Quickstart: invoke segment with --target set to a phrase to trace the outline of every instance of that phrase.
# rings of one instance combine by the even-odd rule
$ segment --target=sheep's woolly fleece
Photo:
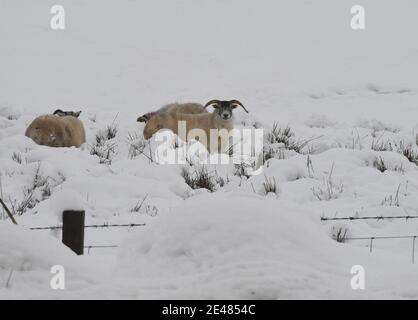
[[[369,240],[334,241],[338,233],[343,238],[416,234],[418,219],[394,219],[322,222],[321,217],[418,215],[417,120],[418,46],[411,33],[418,28],[417,3],[397,0],[395,16],[391,2],[369,1],[367,7],[368,26],[362,34],[349,29],[351,1],[264,1],[262,6],[248,0],[200,3],[191,0],[142,2],[134,1],[61,1],[67,12],[67,29],[63,32],[49,30],[49,1],[3,1],[0,12],[0,22],[14,28],[0,28],[2,43],[0,91],[0,196],[16,214],[19,226],[13,226],[0,209],[0,298],[108,299],[195,298],[281,299],[298,298],[418,298],[418,268],[412,264],[412,239],[374,240],[371,254]],[[264,164],[262,174],[247,179],[231,164],[206,167],[213,178],[213,191],[191,188],[181,175],[184,166],[192,175],[197,165],[158,165],[150,160],[157,145],[154,140],[144,144],[140,137],[144,124],[136,122],[137,117],[172,101],[203,103],[215,98],[241,100],[251,113],[236,112],[236,127],[262,127],[267,133],[277,121],[281,130],[280,140],[265,141],[266,152],[273,157]],[[86,129],[87,143],[81,148],[51,148],[37,145],[23,134],[31,121],[38,116],[57,110],[82,110],[80,117]],[[145,223],[146,227],[86,229],[85,246],[118,245],[110,248],[93,248],[80,257],[61,244],[59,231],[32,230],[28,228],[60,225],[62,210],[85,208],[87,224]],[[64,266],[66,290],[51,290],[51,267]],[[352,290],[352,267],[361,265],[365,272],[365,290]],[[287,125],[294,135],[282,136]],[[211,23],[201,23],[204,16],[211,16]],[[182,151],[187,144],[172,145]]]

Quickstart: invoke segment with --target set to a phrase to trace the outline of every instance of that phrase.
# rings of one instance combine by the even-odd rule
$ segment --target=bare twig
[[[135,207],[131,209],[131,212],[139,212],[143,204],[147,198],[148,196],[148,194],[146,194],[144,198],[143,198],[141,202],[139,200],[138,202],[135,206]]]
[[[12,268],[9,274],[8,278],[6,282],[6,287],[7,289],[10,288],[10,283],[13,273],[14,270]]]
[[[2,199],[0,197],[0,203],[3,207],[6,212],[11,220],[16,226],[17,224],[17,223],[12,214]]]

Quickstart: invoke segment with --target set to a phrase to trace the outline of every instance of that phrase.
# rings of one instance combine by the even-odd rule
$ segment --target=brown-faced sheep
[[[86,140],[84,127],[81,121],[77,118],[80,112],[74,113],[71,115],[67,115],[60,110],[57,110],[54,115],[43,115],[36,118],[29,126],[26,131],[25,135],[33,140],[36,144],[54,147],[73,147],[71,146],[80,147]]]

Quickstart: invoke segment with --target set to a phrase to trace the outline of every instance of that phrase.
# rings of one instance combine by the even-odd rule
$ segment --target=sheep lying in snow
[[[203,105],[202,105],[198,103],[172,103],[164,106],[157,111],[155,112],[146,113],[137,119],[138,122],[146,122],[151,118],[156,115],[161,113],[180,114],[180,113],[189,114],[193,114],[208,113]]]
[[[194,139],[199,140],[211,153],[224,151],[222,143],[225,143],[225,139],[229,137],[229,132],[234,128],[233,123],[233,117],[232,110],[239,106],[243,108],[248,113],[247,109],[237,100],[225,101],[215,100],[211,100],[203,107],[206,111],[207,107],[212,106],[216,109],[213,113],[191,114],[178,113],[174,114],[167,112],[158,113],[149,119],[144,129],[144,138],[149,139],[157,132],[162,129],[170,129],[183,140]],[[216,134],[216,140],[211,139],[210,129],[215,129],[220,130]],[[186,125],[185,131],[179,128],[179,121],[185,121]],[[193,129],[200,129],[200,131],[196,131]]]
[[[81,121],[77,118],[81,112],[65,112],[60,110],[56,110],[53,115],[43,115],[36,118],[29,126],[26,131],[25,135],[33,140],[36,144],[54,147],[73,147],[71,146],[80,147],[86,140],[84,127]]]

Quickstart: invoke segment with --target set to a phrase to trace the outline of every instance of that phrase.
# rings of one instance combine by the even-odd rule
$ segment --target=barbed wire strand
[[[375,220],[394,219],[407,219],[405,220],[412,219],[418,219],[418,216],[404,215],[406,216],[375,216],[355,217],[337,217],[335,218],[321,217],[321,221],[326,221],[345,220]]]
[[[145,226],[147,225],[145,223],[139,224],[130,223],[132,224],[112,224],[92,225],[85,225],[84,228],[102,228],[121,227],[134,227]],[[28,228],[31,230],[52,230],[61,229],[64,227],[60,226],[50,226],[46,227],[34,227]]]

